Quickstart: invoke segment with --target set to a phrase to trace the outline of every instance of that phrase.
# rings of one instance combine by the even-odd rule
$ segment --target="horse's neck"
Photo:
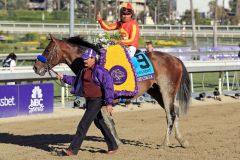
[[[81,58],[77,58],[70,64],[68,64],[72,71],[76,74],[80,71],[79,70],[83,68],[84,67],[84,63],[82,59]]]
[[[80,69],[84,67],[84,63],[82,59],[80,58],[81,56],[82,51],[77,47],[72,47],[65,50],[62,50],[64,54],[63,55],[64,63],[65,63],[70,67],[72,71],[76,74],[78,73]]]

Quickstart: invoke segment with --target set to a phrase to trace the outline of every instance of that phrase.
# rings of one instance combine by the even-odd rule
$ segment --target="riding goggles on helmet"
[[[120,14],[125,15],[129,15],[133,14],[133,10],[128,8],[123,7],[122,9],[121,7]]]

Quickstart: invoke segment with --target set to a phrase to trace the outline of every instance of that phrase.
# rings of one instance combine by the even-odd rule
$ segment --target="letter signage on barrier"
[[[33,114],[45,113],[49,113],[53,112],[53,102],[54,98],[53,91],[53,84],[32,84],[28,85],[20,85],[19,88],[19,109],[18,114],[22,115]]]
[[[3,117],[8,117],[17,116],[18,112],[18,86],[12,85],[7,85],[5,86],[0,86],[0,118]]]

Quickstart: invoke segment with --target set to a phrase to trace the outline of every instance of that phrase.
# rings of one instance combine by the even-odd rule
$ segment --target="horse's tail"
[[[179,102],[180,109],[182,113],[186,114],[189,107],[189,105],[191,94],[191,85],[189,75],[187,71],[185,66],[181,60],[178,60],[181,62],[182,66],[182,76],[179,90],[178,91],[177,98]]]

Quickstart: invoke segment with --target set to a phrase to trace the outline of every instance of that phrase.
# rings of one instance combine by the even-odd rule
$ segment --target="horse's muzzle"
[[[39,75],[42,76],[44,76],[46,72],[46,69],[43,67],[39,68],[34,65],[33,68],[34,72]]]

